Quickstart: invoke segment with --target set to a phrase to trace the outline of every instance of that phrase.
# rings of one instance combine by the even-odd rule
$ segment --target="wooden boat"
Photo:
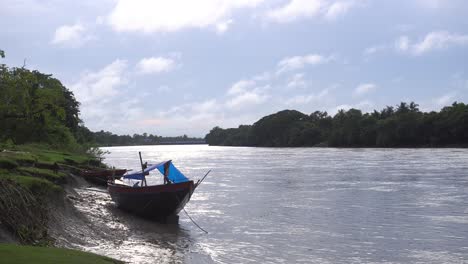
[[[112,178],[113,176],[115,179],[119,179],[128,171],[125,169],[104,169],[102,170],[85,170],[81,171],[80,175],[87,180],[94,183],[102,185],[107,185],[108,180]]]
[[[113,184],[112,183],[108,184],[108,190],[113,200],[119,208],[129,212],[140,216],[163,221],[167,218],[176,216],[184,207],[186,203],[190,200],[192,194],[196,187],[192,181],[178,183],[161,185],[138,187],[134,187],[125,185]]]
[[[194,191],[204,178],[196,183],[186,177],[173,165],[171,159],[143,169],[142,171],[124,175],[122,180],[133,180],[126,182],[120,180],[108,181],[108,190],[111,197],[118,207],[131,213],[144,217],[163,222],[174,221],[178,221],[178,214],[190,199]],[[164,184],[149,186],[146,185],[146,176],[152,170],[157,170],[164,176]]]

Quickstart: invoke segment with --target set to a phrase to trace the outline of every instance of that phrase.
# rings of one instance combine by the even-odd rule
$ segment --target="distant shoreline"
[[[235,147],[244,148],[262,148],[275,149],[273,148],[284,149],[288,148],[297,149],[302,149],[306,148],[315,149],[322,149],[320,148],[327,149],[468,149],[468,145],[458,146],[410,146],[388,147],[381,147],[359,146],[352,146],[354,147],[346,146],[342,147],[322,146],[299,146],[295,147],[287,146],[243,146],[221,145],[210,145],[206,143],[197,143],[199,144],[193,143],[195,144],[162,144],[140,145],[123,145],[101,146],[98,147],[120,147],[149,146],[172,145],[206,145],[212,147],[224,147],[237,148]]]
[[[209,145],[205,142],[201,143],[192,142],[194,143],[192,143],[174,142],[172,143],[166,143],[148,144],[137,144],[119,145],[98,145],[98,147],[116,147],[133,146],[151,146],[168,145]]]
[[[266,148],[271,149],[275,148],[282,149],[288,148],[297,149],[305,149],[303,148],[318,149],[322,148],[325,149],[468,149],[468,146],[406,146],[384,147],[361,146],[342,146],[338,147],[326,146],[289,146],[241,146],[219,145],[211,145],[207,144],[208,146],[219,147],[231,147],[236,148],[234,147],[251,148]]]

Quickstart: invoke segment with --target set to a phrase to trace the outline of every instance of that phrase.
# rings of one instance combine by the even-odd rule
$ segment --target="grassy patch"
[[[51,170],[47,169],[42,169],[34,167],[21,167],[17,169],[21,174],[25,174],[46,179],[55,183],[64,183],[66,178],[66,177],[65,173],[61,172],[56,173]]]
[[[21,186],[27,189],[36,195],[45,196],[47,195],[59,193],[63,191],[61,187],[55,184],[48,180],[40,178],[28,176],[20,175],[12,173],[8,173],[0,175],[0,177],[5,179],[9,179],[17,183]]]
[[[31,165],[37,163],[52,165],[55,163],[63,164],[76,165],[86,165],[93,160],[89,155],[72,153],[61,151],[57,151],[45,149],[36,149],[30,146],[18,146],[14,149],[0,152],[0,159],[4,158],[7,159],[12,160],[20,164]]]
[[[15,151],[4,151],[0,152],[0,158],[7,158],[15,161],[21,164],[26,164],[24,163],[30,164],[34,163],[37,158],[31,153],[27,152]]]
[[[0,244],[0,259],[5,263],[18,264],[35,262],[39,264],[46,263],[68,263],[72,264],[91,263],[101,264],[118,263],[124,263],[107,257],[75,250],[56,248],[37,247],[29,246],[21,246],[9,244]]]

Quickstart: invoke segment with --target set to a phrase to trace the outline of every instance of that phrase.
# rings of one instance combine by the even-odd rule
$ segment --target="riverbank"
[[[69,214],[76,211],[71,200],[75,199],[73,187],[80,184],[84,185],[84,180],[76,176],[80,170],[104,166],[99,159],[88,153],[73,152],[48,149],[46,146],[18,146],[0,149],[0,212],[0,243],[7,243],[50,247],[46,249],[33,247],[23,247],[12,245],[0,247],[0,257],[9,259],[8,263],[24,263],[22,256],[42,260],[46,263],[54,263],[58,261],[70,263],[84,263],[81,261],[88,261],[85,263],[117,263],[112,260],[104,257],[94,258],[87,253],[77,254],[53,247],[68,247],[57,241],[68,234],[60,233],[66,224],[84,218],[81,214]],[[56,259],[52,259],[48,256],[58,254]]]

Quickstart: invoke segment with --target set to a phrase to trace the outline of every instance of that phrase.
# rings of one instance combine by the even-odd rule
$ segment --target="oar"
[[[195,186],[196,189],[200,183],[201,184],[206,177],[211,171],[210,169],[204,176],[201,180],[198,180]]]

